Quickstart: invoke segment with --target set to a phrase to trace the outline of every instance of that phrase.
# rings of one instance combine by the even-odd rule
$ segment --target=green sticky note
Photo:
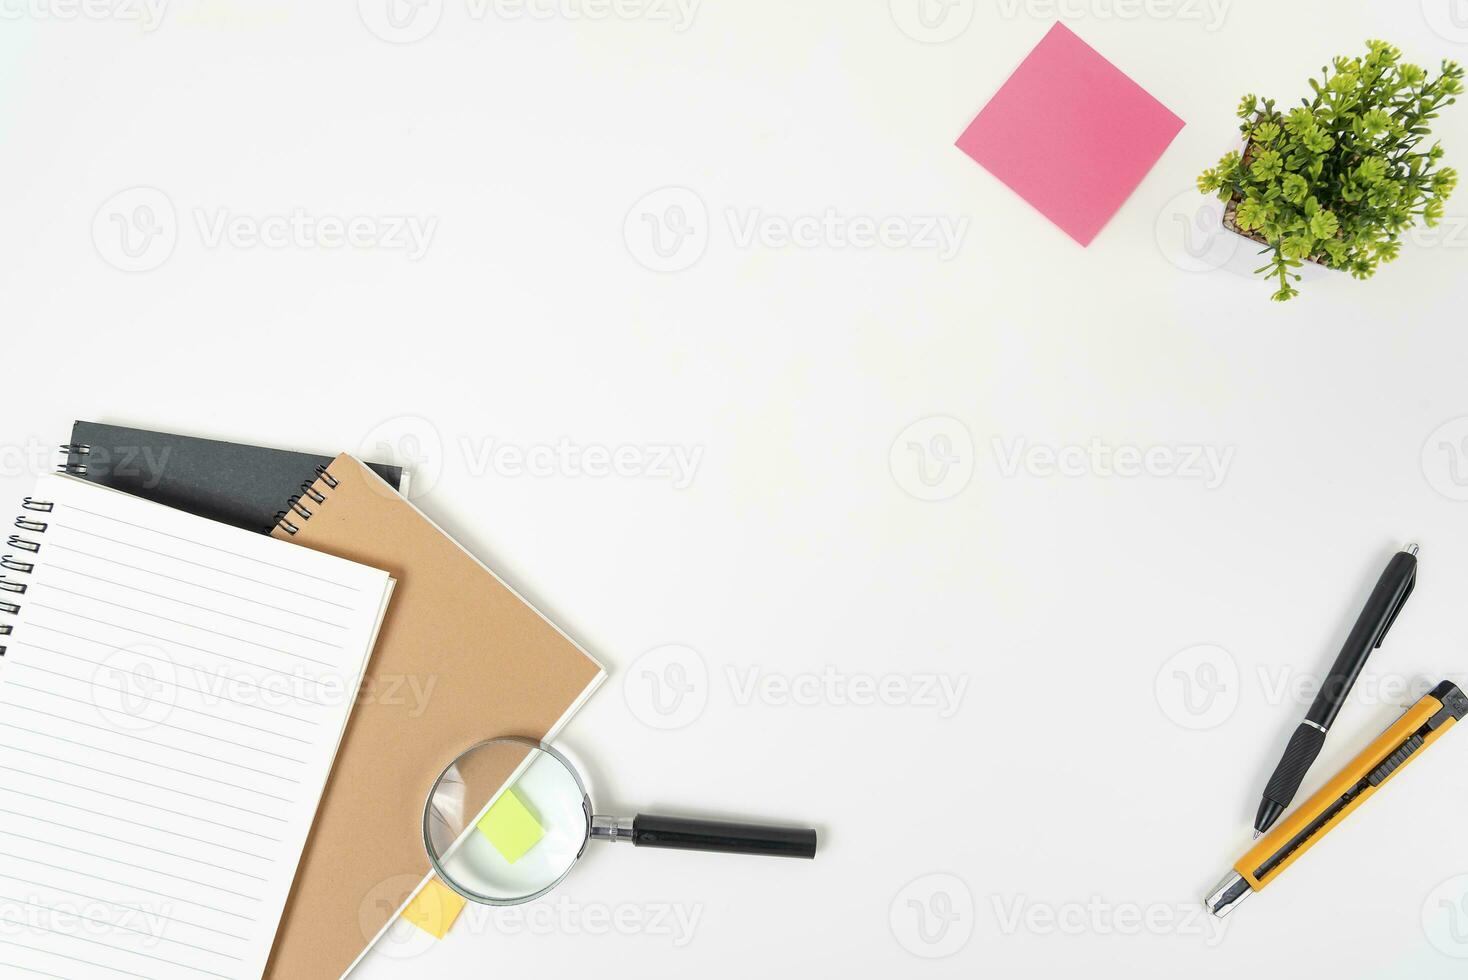
[[[515,863],[543,838],[544,830],[533,813],[529,810],[512,788],[504,792],[478,823],[477,827],[509,863]]]

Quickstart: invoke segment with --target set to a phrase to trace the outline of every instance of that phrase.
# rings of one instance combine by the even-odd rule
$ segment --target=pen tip
[[[1262,831],[1256,829],[1253,833],[1253,839],[1257,840],[1263,835]]]
[[[1418,556],[1419,550],[1419,546],[1415,543],[1408,543],[1403,549],[1404,552],[1414,557]]]

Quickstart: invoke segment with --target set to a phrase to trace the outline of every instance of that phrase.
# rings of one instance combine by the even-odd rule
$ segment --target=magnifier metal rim
[[[459,754],[445,767],[430,789],[424,808],[422,833],[424,845],[434,873],[441,882],[464,898],[477,904],[503,907],[524,904],[543,896],[560,884],[579,861],[590,839],[592,812],[589,796],[576,768],[564,755],[549,745],[538,740],[516,736],[505,736],[484,740],[471,746]],[[514,743],[543,752],[557,760],[571,776],[581,794],[585,829],[581,848],[559,877],[534,893],[513,899],[494,899],[471,892],[460,886],[443,867],[431,842],[430,819],[437,790],[451,770],[455,769],[460,761],[478,750],[491,744]]]

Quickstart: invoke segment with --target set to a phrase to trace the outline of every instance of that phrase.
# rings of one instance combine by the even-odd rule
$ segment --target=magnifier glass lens
[[[526,741],[501,738],[476,746],[454,761],[434,786],[425,813],[425,842],[436,872],[462,895],[487,904],[516,904],[538,896],[559,882],[571,868],[587,842],[590,829],[590,805],[578,776],[559,755]]]

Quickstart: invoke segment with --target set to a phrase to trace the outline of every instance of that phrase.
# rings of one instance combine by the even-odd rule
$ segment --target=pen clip
[[[1373,649],[1379,649],[1384,641],[1386,635],[1394,623],[1415,588],[1417,574],[1414,567],[1406,588],[1398,599],[1377,639]]]

